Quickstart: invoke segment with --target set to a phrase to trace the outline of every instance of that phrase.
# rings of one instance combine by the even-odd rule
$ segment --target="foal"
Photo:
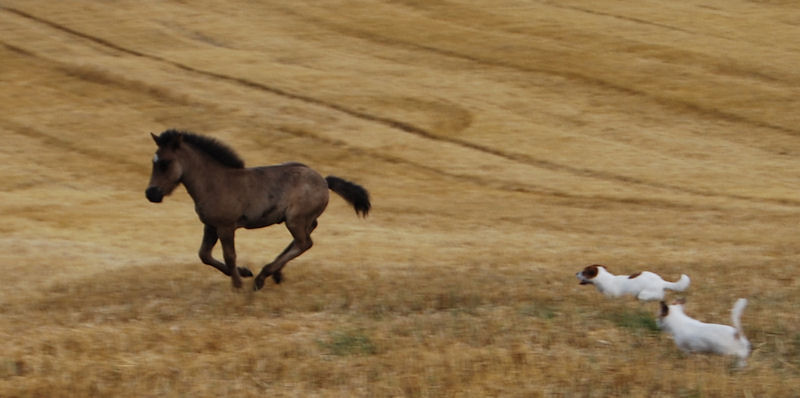
[[[334,176],[323,177],[311,168],[299,163],[290,163],[246,169],[243,161],[232,149],[215,139],[191,133],[169,129],[159,135],[151,134],[158,147],[154,157],[150,183],[145,193],[148,201],[159,203],[181,183],[195,202],[195,210],[205,229],[199,253],[201,261],[230,276],[234,287],[242,287],[241,277],[254,276],[248,268],[237,267],[234,240],[235,229],[241,228],[254,229],[285,222],[293,240],[275,260],[264,266],[254,280],[253,290],[262,289],[266,278],[272,276],[276,284],[282,281],[282,270],[286,263],[308,250],[313,244],[310,235],[317,225],[317,219],[326,208],[329,198],[328,189],[334,191],[350,203],[358,215],[367,216],[371,206],[368,192],[361,186]],[[222,243],[224,263],[212,257],[212,250],[218,240]]]

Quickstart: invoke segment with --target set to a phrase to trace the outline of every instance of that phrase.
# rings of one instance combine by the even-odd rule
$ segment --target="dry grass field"
[[[791,1],[696,0],[676,1],[568,0],[432,1],[50,1],[2,0],[0,16],[0,397],[539,397],[783,397],[800,395],[800,243],[800,40],[800,8]],[[314,235],[315,247],[288,265],[282,285],[268,283],[262,291],[233,290],[229,279],[196,258],[203,229],[183,187],[157,205],[144,199],[155,147],[148,133],[177,128],[214,136],[233,146],[250,166],[297,161],[362,184],[372,192],[373,212],[362,220],[335,194]],[[683,354],[656,326],[657,303],[605,299],[591,287],[579,286],[574,273],[590,263],[604,263],[619,274],[651,269],[674,281],[683,272],[692,277],[686,312],[706,322],[728,323],[735,298],[749,298],[742,324],[754,350],[746,368],[738,370],[731,358]],[[255,270],[273,258],[291,239],[281,225],[237,233],[238,262]]]

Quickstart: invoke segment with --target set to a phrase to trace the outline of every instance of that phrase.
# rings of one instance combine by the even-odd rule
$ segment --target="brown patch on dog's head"
[[[585,267],[581,274],[588,279],[590,279],[596,277],[599,271],[598,270],[599,265],[596,264]]]
[[[629,279],[633,279],[641,275],[642,273],[643,272],[638,272],[634,274],[632,274],[627,278]]]
[[[678,298],[673,301],[673,305],[685,305],[686,303],[686,299],[684,298]]]
[[[596,277],[599,271],[597,268],[603,266],[598,264],[594,264],[586,267],[579,273],[581,281],[580,282],[581,285],[589,284],[593,283],[590,280]]]

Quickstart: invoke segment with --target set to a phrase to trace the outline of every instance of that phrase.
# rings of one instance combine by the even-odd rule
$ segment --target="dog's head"
[[[673,313],[678,312],[683,313],[683,306],[685,303],[685,299],[675,299],[671,305],[667,305],[664,301],[660,301],[660,312],[658,322],[659,327],[664,328],[665,320]]]
[[[660,307],[661,309],[659,317],[662,319],[667,317],[669,314],[669,306],[666,305],[664,301],[660,301]]]
[[[605,268],[605,266],[597,264],[593,264],[586,267],[581,271],[576,274],[576,276],[579,280],[581,285],[593,284],[593,279],[597,276],[600,271],[600,268]]]

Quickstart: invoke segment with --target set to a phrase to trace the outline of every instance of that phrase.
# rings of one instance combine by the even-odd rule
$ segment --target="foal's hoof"
[[[242,288],[242,284],[243,286],[241,279],[235,279],[233,280],[232,281],[232,285],[235,289],[239,289]]]
[[[252,277],[253,275],[252,271],[245,267],[237,267],[239,275],[242,277]]]
[[[283,280],[282,272],[278,271],[279,272],[276,272],[271,275],[275,283],[276,284],[280,284]]]
[[[263,279],[260,275],[259,277],[256,277],[253,282],[253,290],[256,291],[260,290],[264,285],[264,277]]]

